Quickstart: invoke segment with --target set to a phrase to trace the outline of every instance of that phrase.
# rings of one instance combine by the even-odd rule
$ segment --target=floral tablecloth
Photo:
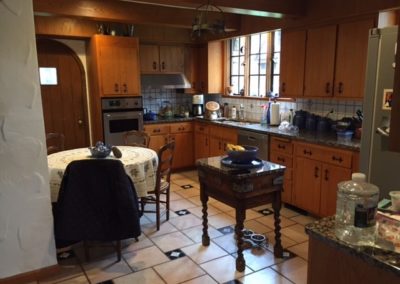
[[[157,154],[154,150],[142,147],[118,146],[118,148],[122,153],[122,157],[119,159],[122,163],[128,176],[131,178],[134,184],[138,197],[146,196],[148,191],[153,190],[155,186],[156,174],[158,162]],[[52,202],[57,202],[58,194],[65,169],[70,162],[77,160],[88,159],[92,159],[90,151],[88,148],[79,148],[55,153],[48,156],[49,177],[50,181],[51,197]],[[112,153],[105,159],[116,159]]]

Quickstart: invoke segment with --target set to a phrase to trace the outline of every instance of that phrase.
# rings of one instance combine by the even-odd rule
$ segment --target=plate
[[[248,163],[242,164],[244,163],[235,163],[228,157],[226,157],[221,159],[221,164],[222,164],[228,167],[237,168],[242,168],[244,169],[261,167],[263,164],[262,160],[258,159],[255,159]]]

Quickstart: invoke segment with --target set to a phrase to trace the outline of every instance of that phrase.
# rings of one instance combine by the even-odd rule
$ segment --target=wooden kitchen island
[[[235,234],[238,249],[236,263],[236,269],[241,272],[245,270],[245,262],[243,254],[243,250],[245,246],[243,239],[243,225],[245,218],[246,209],[267,204],[272,202],[274,213],[275,237],[274,256],[282,258],[283,250],[280,237],[280,219],[279,214],[281,206],[281,194],[285,167],[280,165],[265,161],[256,168],[233,168],[222,165],[221,160],[225,156],[219,156],[215,157],[207,158],[197,160],[196,164],[198,168],[198,172],[200,185],[200,196],[203,208],[203,227],[202,244],[207,247],[211,241],[208,234],[207,203],[209,196],[236,209],[236,217]]]

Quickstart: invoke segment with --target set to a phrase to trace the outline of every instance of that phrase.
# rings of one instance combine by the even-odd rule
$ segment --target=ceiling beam
[[[120,1],[78,0],[33,0],[33,8],[36,15],[42,15],[86,18],[91,20],[137,24],[160,25],[184,28],[191,28],[196,14],[195,10],[190,10],[177,8],[165,7],[161,9],[150,5]],[[240,30],[240,16],[232,14],[225,14],[225,25],[227,30]],[[216,18],[220,17],[220,12],[213,12],[209,14],[210,18]]]
[[[297,17],[305,15],[306,8],[305,1],[295,0],[253,0],[249,1],[239,0],[214,0],[209,2],[222,10],[226,13],[230,13],[254,16],[281,18],[285,16]],[[168,7],[177,7],[195,9],[202,5],[207,4],[207,0],[116,0],[121,1],[141,3],[145,3],[153,5],[160,5]]]

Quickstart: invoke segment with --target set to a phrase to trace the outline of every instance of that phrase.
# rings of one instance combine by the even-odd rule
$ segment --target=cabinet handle
[[[331,91],[330,82],[327,82],[325,87],[325,91],[327,94],[331,93]]]
[[[318,172],[319,174],[319,168],[316,166],[314,170],[314,177],[317,178],[319,177]]]
[[[161,67],[162,65],[162,70],[165,70],[165,62],[162,62]]]
[[[286,84],[287,83],[283,82],[282,83],[281,91],[284,93],[286,90]]]
[[[195,89],[196,89],[196,83],[194,82],[192,82],[192,88]]]
[[[201,83],[201,90],[204,90],[205,86],[204,88],[205,85],[203,81]]]
[[[221,142],[219,140],[219,150],[221,150]]]
[[[283,162],[284,164],[285,160],[284,158],[278,157],[277,160]]]
[[[208,138],[206,138],[205,143],[206,146],[208,146]]]
[[[341,94],[343,93],[343,83],[341,82],[339,82],[338,87],[338,93]]]
[[[278,148],[281,149],[285,149],[285,145],[278,144]]]
[[[152,67],[153,65],[153,70],[156,70],[157,68],[157,64],[154,60],[153,63]]]
[[[308,155],[311,156],[312,155],[312,151],[310,151],[312,150],[308,151],[304,149],[303,151],[304,155]]]
[[[119,91],[119,86],[116,82],[114,85],[114,91],[118,93]]]
[[[340,157],[332,156],[332,160],[334,161],[338,161],[340,163],[344,160],[339,156]]]
[[[325,171],[325,181],[328,181],[329,179],[328,174],[329,172],[326,168]]]
[[[226,151],[227,143],[224,142],[223,145],[223,150]]]
[[[199,130],[202,131],[205,129],[202,127],[200,127]]]
[[[165,137],[165,144],[166,144],[169,142],[168,139],[169,141],[168,137]]]
[[[123,90],[124,93],[127,93],[127,84],[125,83],[124,82],[123,87],[124,87]]]

